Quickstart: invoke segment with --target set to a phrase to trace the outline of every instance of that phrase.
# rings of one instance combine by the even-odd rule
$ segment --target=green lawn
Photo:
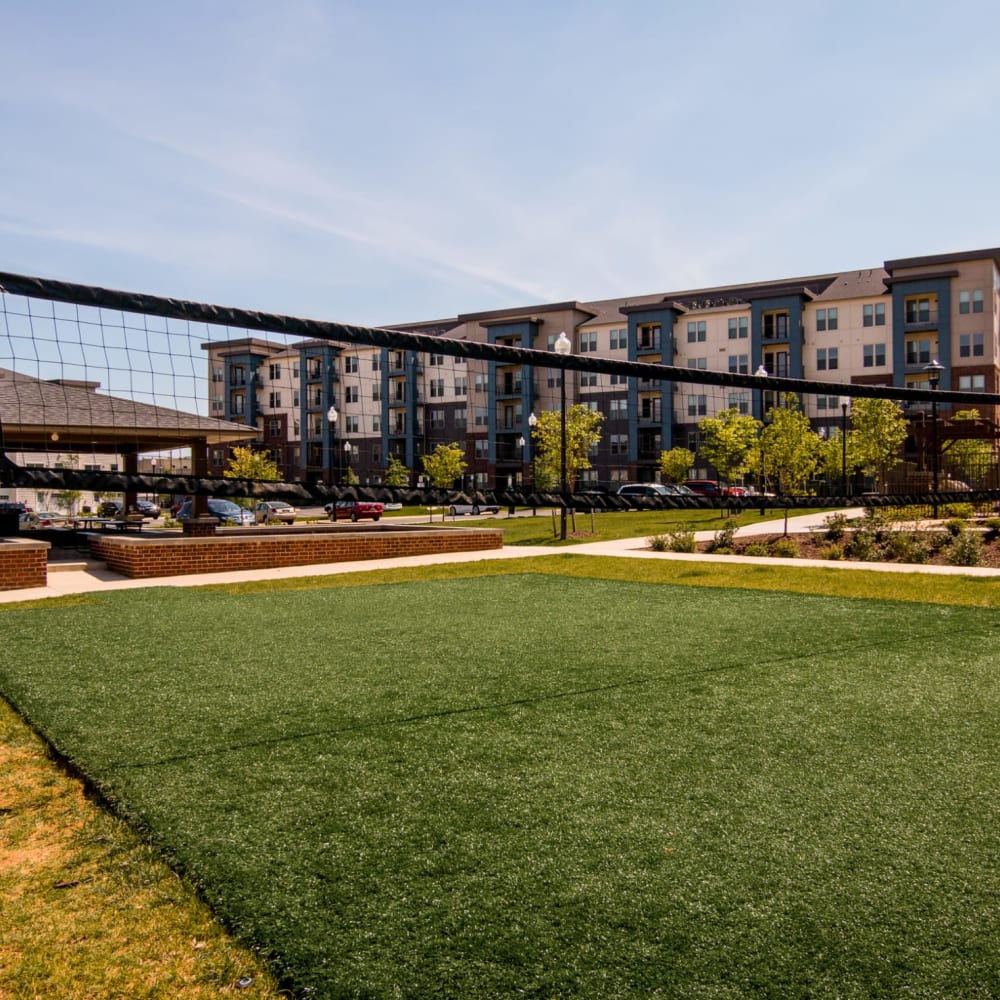
[[[290,589],[148,589],[0,610],[0,691],[194,882],[226,924],[265,952],[289,985],[314,997],[925,997],[958,998],[999,996],[1000,682],[995,667],[1000,612],[990,609],[573,576],[582,559],[563,556],[545,560],[545,570],[393,582],[377,573]]]

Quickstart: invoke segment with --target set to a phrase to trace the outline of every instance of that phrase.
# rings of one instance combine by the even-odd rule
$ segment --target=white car
[[[277,500],[275,501],[261,501],[256,504],[254,514],[256,523],[268,524],[272,522],[280,522],[290,525],[294,523],[298,512],[294,507],[283,501]]]
[[[483,513],[490,513],[495,514],[500,512],[500,505],[489,503],[473,503],[471,504],[461,503],[450,505],[448,511],[450,516],[455,516],[469,514],[477,516]]]

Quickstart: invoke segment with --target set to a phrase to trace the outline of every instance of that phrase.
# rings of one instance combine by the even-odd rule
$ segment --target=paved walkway
[[[107,570],[102,563],[90,561],[49,564],[47,587],[12,591],[0,591],[0,604],[90,592],[167,586],[180,587],[339,574],[391,567],[425,565],[449,562],[468,562],[566,554],[699,561],[733,562],[733,556],[698,553],[666,553],[652,551],[644,537],[578,544],[563,548],[540,546],[511,546],[483,552],[437,554],[386,559],[143,579],[131,579]],[[1000,570],[980,567],[963,567],[794,559],[739,557],[739,562],[791,567],[814,566],[832,570],[857,569],[879,572],[950,574],[1000,577]],[[788,517],[788,532],[799,533],[822,529],[827,515],[820,513]],[[786,527],[782,518],[739,528],[735,534],[739,537],[782,533]],[[712,540],[716,531],[695,532],[697,541]],[[850,518],[861,516],[864,510],[857,508],[843,512]]]

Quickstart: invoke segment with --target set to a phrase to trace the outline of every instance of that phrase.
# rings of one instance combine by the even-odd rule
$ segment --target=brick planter
[[[439,529],[405,525],[395,526],[378,524],[369,526],[315,526],[220,530],[212,537],[95,535],[91,537],[91,553],[113,571],[131,578],[141,578],[204,574],[232,571],[379,559],[417,555],[502,549],[502,531],[494,529]]]
[[[43,587],[47,586],[47,555],[50,547],[48,542],[17,538],[0,538],[0,590],[13,590]]]

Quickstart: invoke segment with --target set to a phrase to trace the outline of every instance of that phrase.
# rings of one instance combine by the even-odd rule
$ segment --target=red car
[[[373,502],[358,500],[344,500],[333,503],[329,503],[325,505],[324,509],[332,521],[349,518],[353,523],[364,518],[370,518],[375,521],[379,520],[383,512],[383,504],[379,502]]]

